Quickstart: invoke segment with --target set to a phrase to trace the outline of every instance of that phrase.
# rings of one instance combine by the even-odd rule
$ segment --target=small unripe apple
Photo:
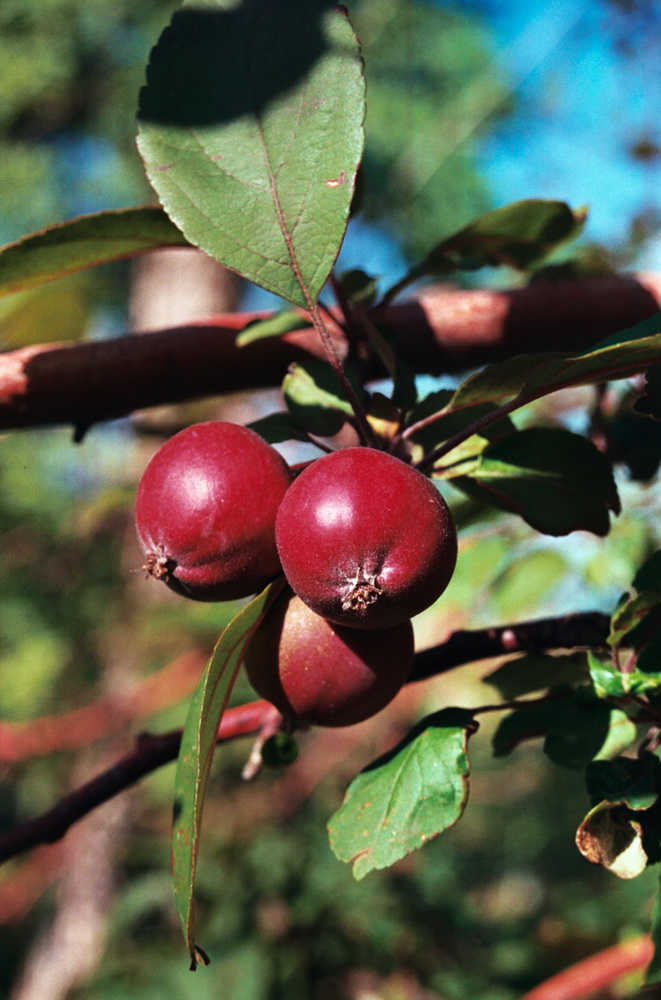
[[[449,508],[432,483],[422,474],[394,456],[371,448],[357,447],[334,452],[309,465],[292,484],[280,506],[276,521],[276,538],[283,570],[292,589],[313,611],[336,623],[361,628],[383,628],[411,618],[432,604],[445,589],[454,571],[457,551],[456,531]]]
[[[244,660],[248,677],[256,692],[274,705],[285,716],[299,722],[323,726],[347,726],[363,721],[382,709],[395,697],[410,673],[414,650],[413,630],[409,621],[381,630],[360,630],[336,625],[315,614],[297,597],[288,590],[278,598],[255,634]]]
[[[274,535],[276,511],[291,481],[290,470],[281,455],[249,428],[227,422],[211,421],[190,426],[169,439],[150,460],[139,483],[136,502],[136,523],[139,540],[146,556],[145,570],[180,594],[200,601],[220,601],[242,598],[259,591],[281,571]]]

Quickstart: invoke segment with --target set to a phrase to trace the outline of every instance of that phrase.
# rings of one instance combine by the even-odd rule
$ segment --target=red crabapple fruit
[[[457,549],[456,533],[450,510],[432,483],[419,472],[392,455],[365,447],[352,447],[325,456],[310,464],[290,486],[279,508],[276,521],[276,539],[283,571],[294,592],[316,613],[336,623],[361,628],[383,628],[411,618],[432,604],[447,586],[454,571]]]
[[[299,722],[322,726],[347,726],[363,721],[382,709],[394,698],[408,677],[412,664],[414,648],[413,631],[409,621],[381,630],[362,630],[335,625],[316,614],[287,589],[276,601],[257,631],[245,656],[245,665],[248,677],[256,692],[274,705],[285,716]]]
[[[146,556],[145,570],[180,594],[201,601],[225,601],[254,594],[281,571],[274,536],[275,514],[292,478],[288,467],[281,455],[249,428],[227,422],[213,421],[192,425],[170,438],[150,460],[139,483],[136,502],[136,523],[139,540]]]

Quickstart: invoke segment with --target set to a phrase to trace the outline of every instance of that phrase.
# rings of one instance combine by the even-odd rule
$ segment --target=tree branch
[[[560,617],[535,620],[512,625],[473,631],[463,630],[454,632],[445,643],[416,654],[409,682],[421,681],[467,663],[516,652],[537,653],[553,649],[590,648],[601,648],[605,646],[610,627],[610,620],[607,615],[596,612],[583,612]]]
[[[410,681],[419,681],[469,662],[518,651],[534,651],[581,646],[599,648],[604,645],[609,628],[608,616],[597,613],[580,613],[559,618],[537,620],[504,627],[481,630],[456,632],[444,643],[416,655]],[[55,842],[64,836],[73,824],[97,807],[161,766],[176,759],[181,741],[181,729],[158,735],[144,734],[138,737],[136,749],[119,761],[112,767],[64,798],[51,810],[32,820],[14,827],[0,836],[0,863],[30,848]],[[258,701],[228,709],[222,719],[216,739],[221,742],[261,732],[273,713],[273,707],[266,701]]]
[[[187,326],[146,334],[130,334],[109,341],[35,345],[0,355],[0,429],[59,424],[73,425],[79,438],[94,423],[124,416],[137,409],[239,390],[279,385],[291,362],[325,354],[312,327],[237,349],[236,335],[248,322],[265,316],[254,314],[225,314]],[[396,337],[398,353],[417,373],[457,372],[515,354],[564,349],[579,350],[655,314],[661,307],[661,276],[640,275],[636,278],[616,276],[557,282],[539,281],[512,291],[462,291],[441,286],[424,289],[417,300],[370,311],[370,320],[388,329]],[[328,329],[339,357],[344,360],[349,347],[340,327]],[[376,366],[367,376],[383,374]]]
[[[526,994],[520,1000],[579,1000],[593,995],[609,986],[614,985],[618,979],[632,972],[641,970],[648,965],[654,954],[653,942],[647,934],[617,944],[585,959],[578,962],[542,983]]]

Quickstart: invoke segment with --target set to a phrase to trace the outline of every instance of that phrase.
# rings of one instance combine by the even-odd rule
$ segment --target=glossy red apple
[[[276,538],[283,570],[292,589],[316,613],[336,623],[361,628],[383,628],[411,618],[432,604],[446,587],[454,571],[457,549],[456,533],[451,513],[441,495],[426,477],[396,457],[374,449],[359,447],[345,449],[316,460],[294,481],[281,503],[276,520]]]
[[[325,726],[347,726],[363,721],[382,709],[393,699],[408,677],[413,659],[414,643],[411,623],[407,621],[386,629],[365,631],[336,625],[315,614],[288,589],[276,602],[255,634],[245,658],[247,674],[256,692],[274,705],[284,715],[299,722]]]
[[[195,424],[170,438],[150,460],[139,483],[136,502],[136,523],[139,540],[146,556],[145,570],[178,593],[197,600],[222,601],[253,595],[281,571],[274,536],[275,515],[292,478],[288,466],[278,452],[247,427],[220,421]]]

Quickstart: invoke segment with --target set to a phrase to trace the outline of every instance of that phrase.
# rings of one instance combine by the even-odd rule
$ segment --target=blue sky
[[[591,207],[587,237],[616,245],[626,237],[631,216],[649,206],[659,206],[658,192],[661,179],[661,163],[643,167],[626,154],[627,145],[645,135],[660,142],[661,102],[661,14],[654,30],[641,33],[634,40],[634,57],[623,55],[615,43],[616,18],[607,3],[588,0],[549,2],[542,0],[510,0],[506,3],[489,0],[474,0],[473,9],[478,8],[494,32],[498,61],[510,79],[515,99],[515,113],[479,145],[479,162],[500,204],[523,197],[552,197]]]

